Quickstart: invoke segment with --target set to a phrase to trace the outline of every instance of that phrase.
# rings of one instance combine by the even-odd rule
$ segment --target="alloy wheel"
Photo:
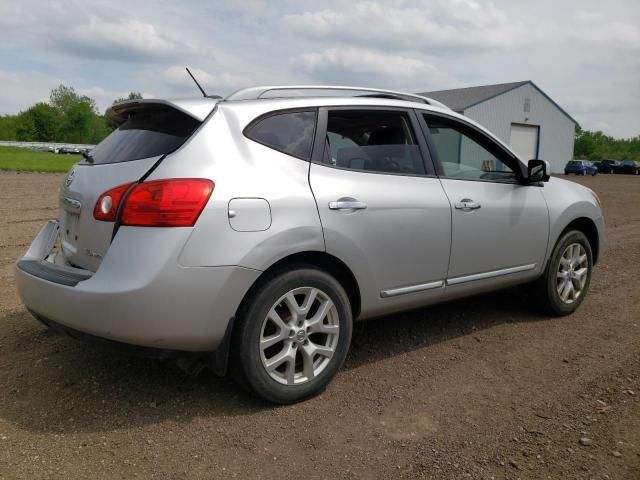
[[[330,297],[320,289],[313,287],[300,287],[289,291],[274,303],[262,324],[260,340],[260,354],[263,366],[271,378],[282,384],[289,385],[297,385],[305,383],[315,378],[327,367],[337,348],[340,331],[338,311]]]
[[[589,270],[588,257],[585,249],[581,243],[572,243],[566,247],[561,257],[558,265],[556,290],[561,301],[567,304],[572,304],[579,298],[583,291],[587,280]]]

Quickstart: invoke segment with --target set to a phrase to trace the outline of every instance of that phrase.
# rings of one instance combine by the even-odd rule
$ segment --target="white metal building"
[[[563,172],[564,166],[573,156],[575,127],[577,123],[570,115],[536,85],[531,81],[517,82],[420,93],[443,103],[455,111],[464,114],[487,128],[503,141],[511,146],[516,153],[525,161],[534,158],[549,160],[553,174]]]

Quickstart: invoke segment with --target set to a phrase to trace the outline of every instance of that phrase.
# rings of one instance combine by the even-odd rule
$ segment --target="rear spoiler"
[[[127,119],[130,112],[156,107],[168,107],[173,108],[182,112],[201,122],[204,121],[214,108],[219,99],[208,98],[167,100],[157,99],[148,99],[128,100],[117,103],[108,108],[106,114],[107,118],[117,125],[124,123]]]

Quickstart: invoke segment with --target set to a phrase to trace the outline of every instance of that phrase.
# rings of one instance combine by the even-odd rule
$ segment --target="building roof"
[[[535,88],[572,121],[576,124],[579,123],[572,117],[544,92],[530,80],[525,81],[470,87],[419,93],[419,95],[426,96],[445,104],[454,111],[462,112],[469,108],[527,84],[531,84]]]

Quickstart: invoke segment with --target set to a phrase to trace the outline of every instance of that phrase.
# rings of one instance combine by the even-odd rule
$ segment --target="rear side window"
[[[360,111],[336,110],[328,112],[327,134],[325,140],[325,151],[324,162],[341,168],[372,172],[417,175],[425,174],[424,164],[411,127],[411,120],[405,111],[392,111],[370,110]]]
[[[94,164],[119,163],[166,154],[176,149],[186,141],[200,125],[199,121],[182,112],[169,107],[145,107],[141,109],[131,111],[127,120],[122,124],[90,152]]]
[[[266,146],[304,160],[310,160],[313,144],[316,121],[316,111],[298,111],[272,114],[253,123],[245,131],[245,135],[251,139]]]

